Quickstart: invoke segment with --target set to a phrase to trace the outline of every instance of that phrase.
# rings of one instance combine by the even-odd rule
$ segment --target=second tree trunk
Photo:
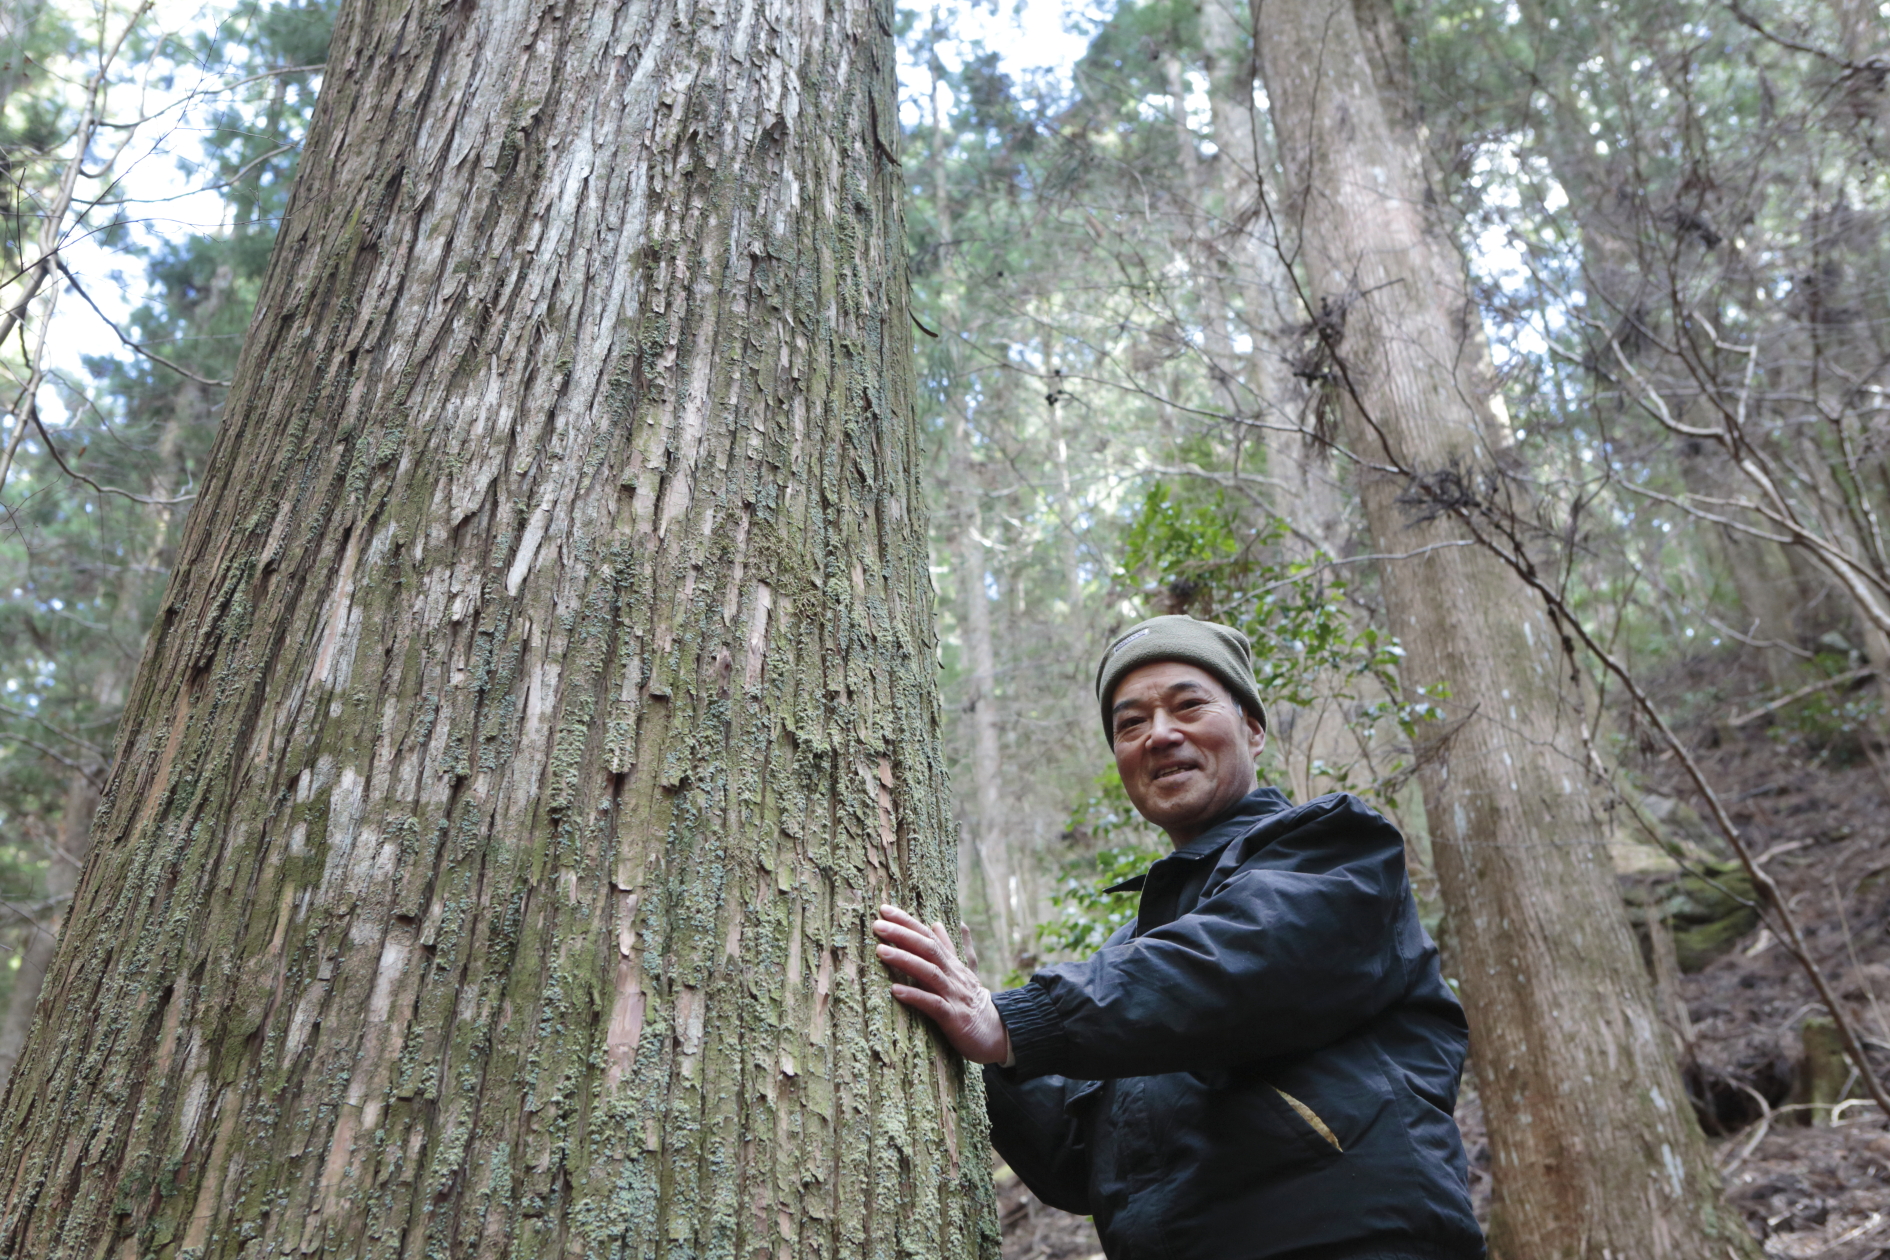
[[[1419,750],[1420,777],[1467,1010],[1494,1161],[1491,1248],[1501,1260],[1725,1259],[1729,1247],[1751,1247],[1739,1218],[1726,1210],[1654,1009],[1650,985],[1629,932],[1589,793],[1574,721],[1557,680],[1570,669],[1541,607],[1495,556],[1471,544],[1446,515],[1422,520],[1401,502],[1413,474],[1473,477],[1492,465],[1503,437],[1483,364],[1482,331],[1460,258],[1426,215],[1428,195],[1415,137],[1394,134],[1350,0],[1266,4],[1254,22],[1289,186],[1275,203],[1299,233],[1310,296],[1335,352],[1333,387],[1343,395],[1345,442],[1365,464],[1359,480],[1376,551],[1407,557],[1385,566],[1388,618],[1405,649],[1404,686],[1447,686],[1450,696]]]

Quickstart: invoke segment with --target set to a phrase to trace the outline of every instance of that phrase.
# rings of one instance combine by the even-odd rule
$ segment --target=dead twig
[[[36,408],[29,399],[26,413],[54,461],[67,476],[89,487],[98,493],[114,495],[143,505],[168,506],[193,502],[197,497],[194,493],[170,498],[161,498],[142,495],[116,487],[104,485],[72,469],[65,461],[40,420]]]
[[[54,264],[80,298],[105,322],[122,344],[136,353],[196,383],[211,387],[228,388],[233,382],[204,377],[148,349],[143,345],[130,339],[105,313],[89,295],[61,258],[54,256]]]
[[[1835,689],[1851,682],[1874,676],[1875,670],[1871,667],[1865,666],[1797,689],[1764,705],[1731,719],[1728,725],[1734,728],[1740,727],[1807,697],[1828,690]]]
[[[1759,1091],[1742,1081],[1732,1081],[1736,1086],[1752,1096],[1761,1109],[1761,1118],[1756,1122],[1754,1133],[1730,1159],[1720,1165],[1721,1176],[1729,1177],[1752,1153],[1768,1134],[1775,1112],[1769,1103]]]

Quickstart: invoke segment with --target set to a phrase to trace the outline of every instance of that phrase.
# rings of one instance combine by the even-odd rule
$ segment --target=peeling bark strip
[[[0,1112],[0,1256],[995,1256],[979,1081],[891,1001],[867,937],[871,907],[889,896],[949,920],[955,898],[913,406],[899,183],[875,128],[893,117],[892,7],[887,2],[361,3],[345,9],[297,188],[166,605],[139,674],[69,930],[47,981],[60,1015],[38,1027]]]

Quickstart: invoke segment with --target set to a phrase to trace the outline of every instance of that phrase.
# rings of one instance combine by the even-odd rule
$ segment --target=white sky
[[[956,72],[979,49],[997,52],[1003,70],[1015,78],[1032,71],[1052,71],[1067,90],[1074,65],[1086,51],[1091,33],[1104,17],[1103,0],[993,0],[988,4],[949,0],[940,6],[957,38],[940,44],[939,55],[948,70]],[[900,63],[902,119],[908,126],[918,125],[925,116],[915,102],[929,102],[931,82],[922,65],[910,62],[902,55]],[[929,24],[931,9],[913,5],[921,24]]]
[[[134,242],[149,247],[196,232],[215,231],[224,224],[225,206],[216,192],[202,189],[209,173],[190,178],[179,169],[178,158],[202,159],[200,138],[218,101],[207,94],[241,77],[242,72],[222,66],[165,63],[143,69],[138,80],[112,88],[105,115],[109,121],[147,120],[133,130],[105,130],[93,147],[94,161],[111,156],[109,193],[104,181],[83,180],[79,193],[127,200]],[[146,259],[77,232],[68,238],[61,257],[91,297],[120,327],[147,295]],[[77,382],[89,381],[81,359],[88,356],[132,357],[109,327],[75,294],[63,292],[47,342],[49,365]],[[145,29],[154,32],[175,32],[186,39],[226,17],[230,7],[196,0],[157,0]],[[50,384],[41,394],[41,409],[49,419],[63,415],[64,408]],[[107,29],[116,35],[124,21],[122,13],[114,15]]]

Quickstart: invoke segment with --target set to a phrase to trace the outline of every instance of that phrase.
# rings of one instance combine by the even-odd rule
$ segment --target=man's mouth
[[[1160,767],[1152,776],[1152,781],[1158,781],[1198,768],[1188,763]]]

